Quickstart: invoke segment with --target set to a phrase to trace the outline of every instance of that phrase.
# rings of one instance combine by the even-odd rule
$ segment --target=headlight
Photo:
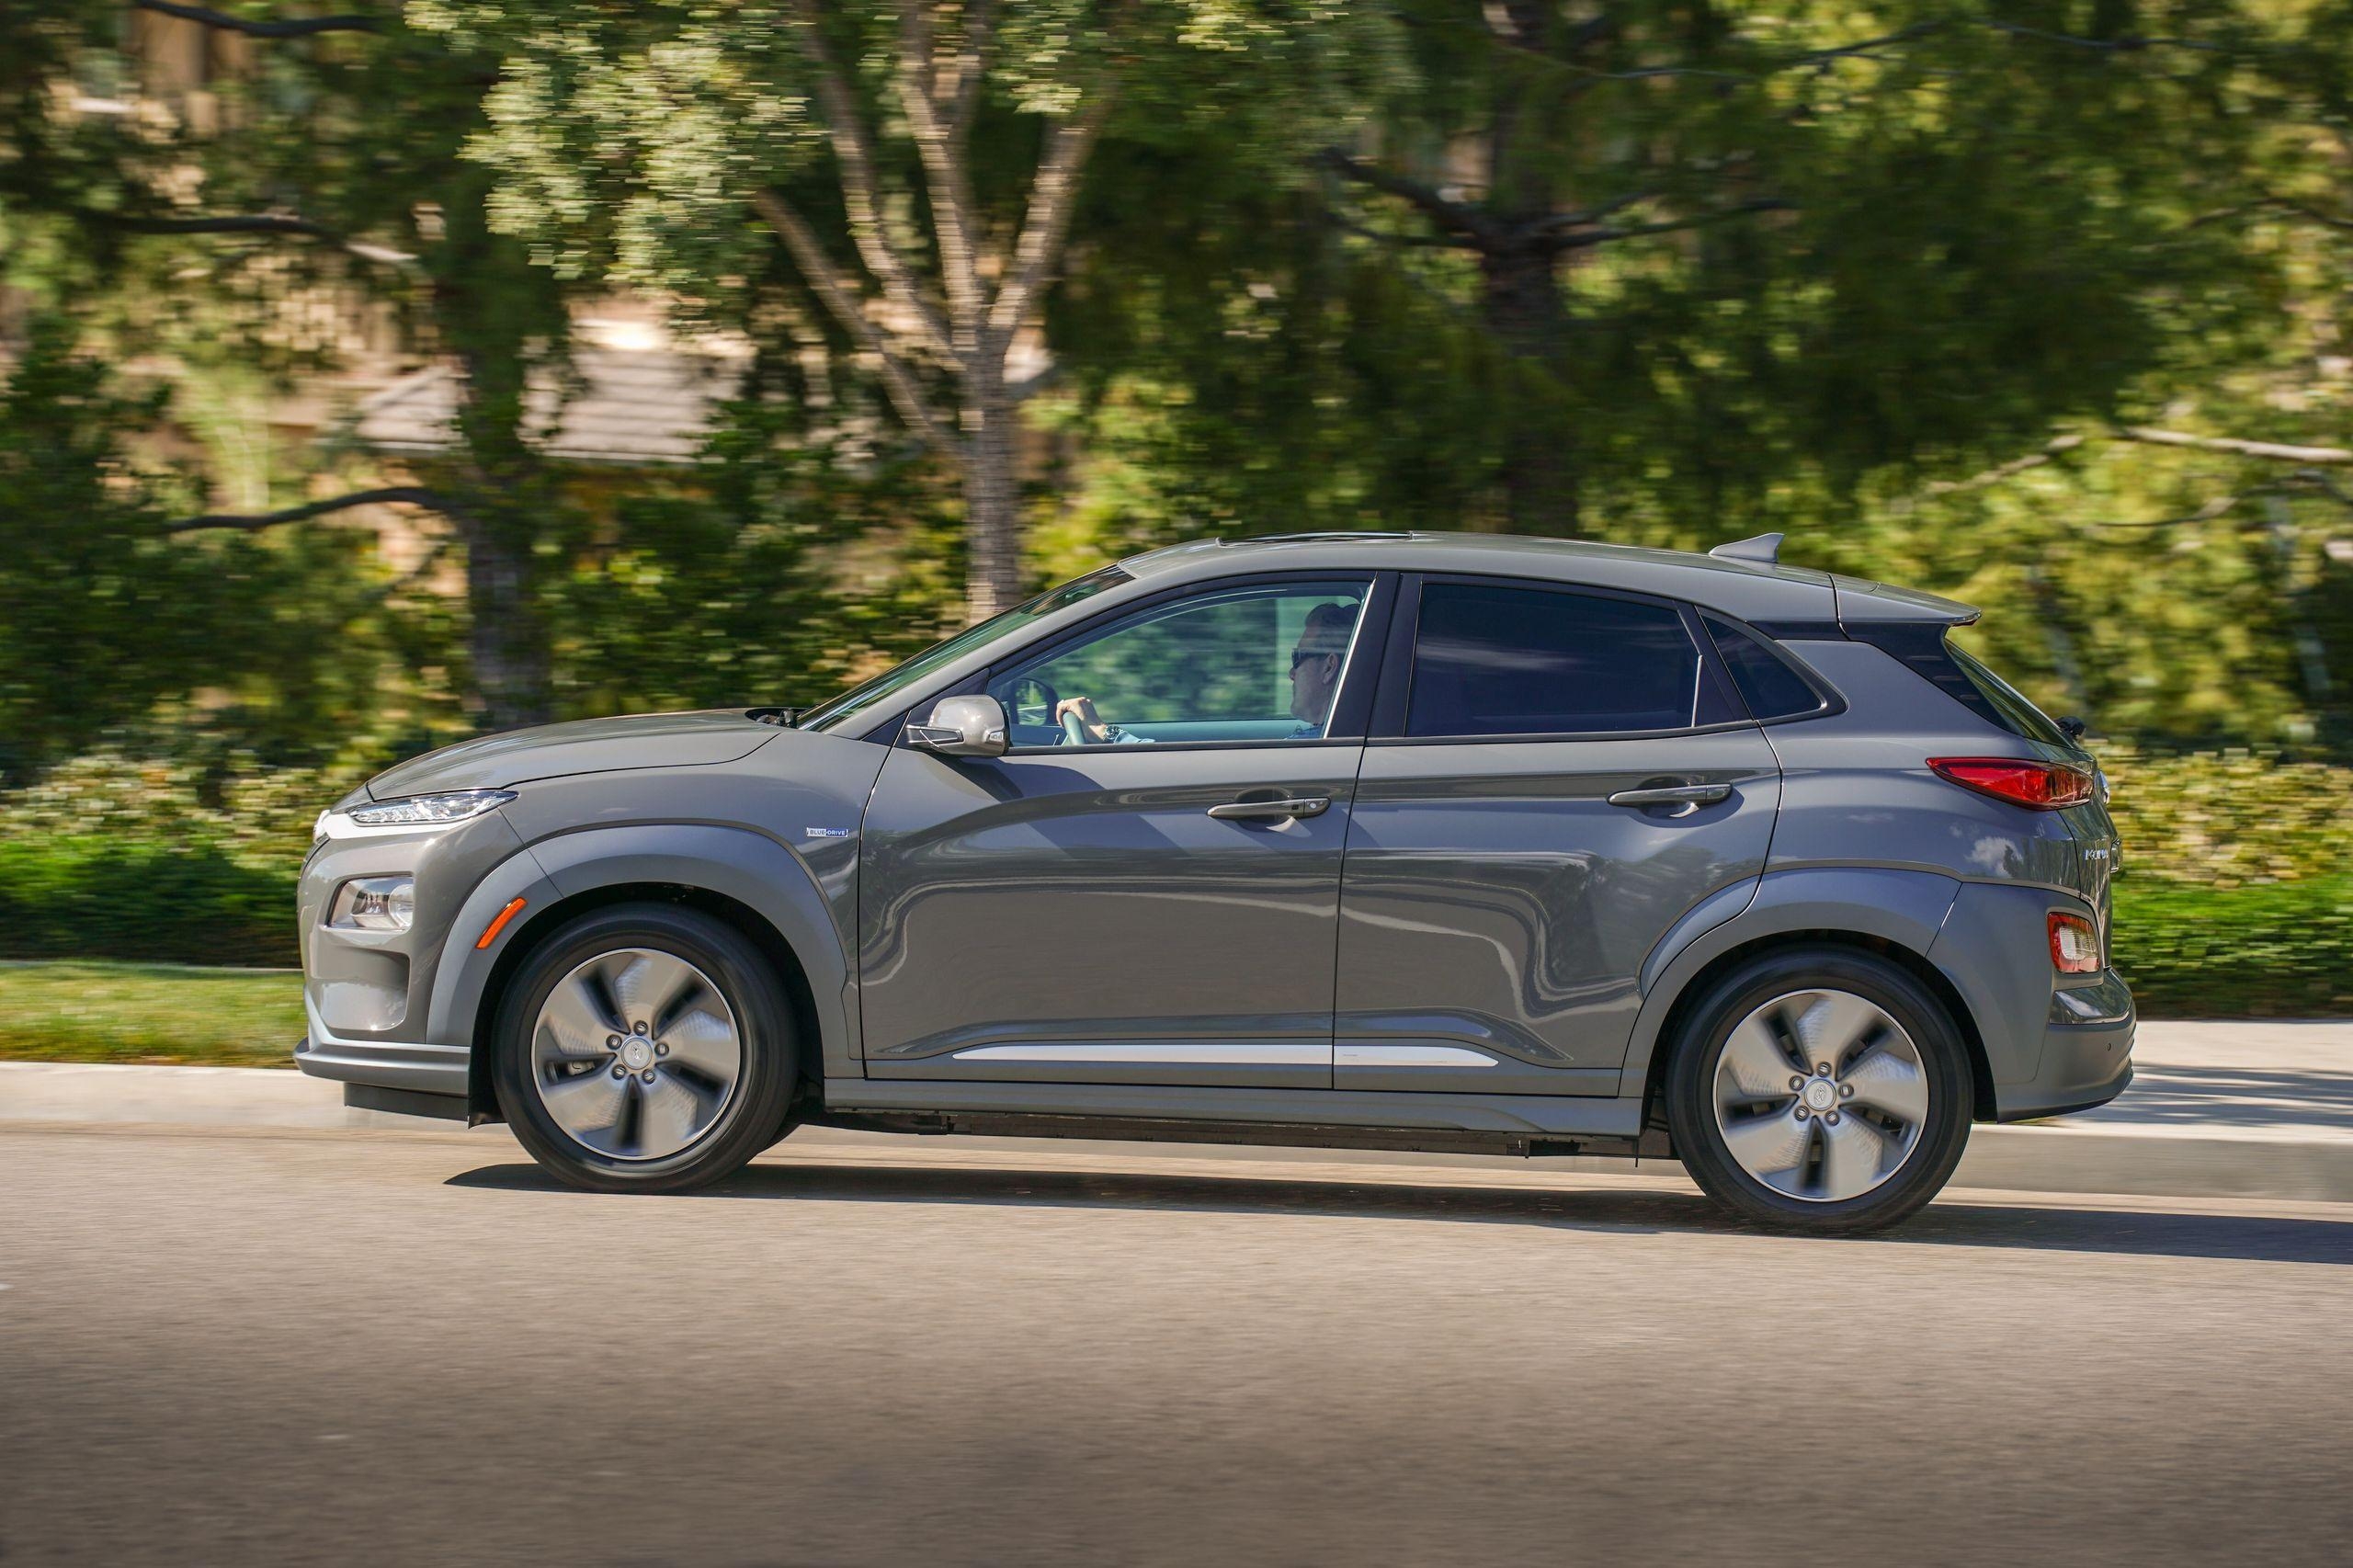
[[[415,796],[355,806],[346,813],[354,824],[366,826],[409,825],[442,825],[469,820],[516,798],[514,790],[477,790]]]
[[[404,876],[359,878],[345,882],[337,892],[328,924],[335,927],[375,931],[405,931],[413,922],[415,904],[413,877]]]

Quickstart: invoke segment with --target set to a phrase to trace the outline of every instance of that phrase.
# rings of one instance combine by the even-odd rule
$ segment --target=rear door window
[[[1432,581],[1422,588],[1404,731],[1411,737],[1598,734],[1681,730],[1732,718],[1679,610],[1671,606],[1531,586]]]

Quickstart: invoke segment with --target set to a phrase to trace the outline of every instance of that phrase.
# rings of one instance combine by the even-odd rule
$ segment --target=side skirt
[[[1076,1085],[882,1082],[828,1081],[823,1105],[804,1118],[815,1124],[892,1132],[1314,1147],[1510,1155],[1669,1155],[1663,1132],[1643,1132],[1638,1101],[1598,1098]]]

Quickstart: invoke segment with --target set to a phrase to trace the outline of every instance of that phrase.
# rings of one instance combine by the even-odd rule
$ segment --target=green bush
[[[0,958],[108,958],[214,965],[288,966],[297,963],[295,895],[299,861],[259,866],[238,858],[224,846],[202,840],[177,843],[83,835],[0,839]]]
[[[2113,949],[2116,966],[2131,984],[2140,1011],[2146,1017],[2308,1017],[2353,1015],[2353,875],[2311,881],[2222,890],[2125,878],[2116,885]]]
[[[2124,846],[2123,863],[2133,881],[2150,880],[2224,888],[2338,876],[2353,869],[2353,767],[2294,761],[2246,750],[2168,756],[2103,747],[2099,758],[2113,786],[2110,808]]]

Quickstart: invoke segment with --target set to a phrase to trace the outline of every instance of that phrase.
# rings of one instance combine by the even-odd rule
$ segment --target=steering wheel
[[[1074,711],[1064,711],[1060,721],[1063,735],[1063,744],[1082,745],[1093,744],[1086,733],[1084,722]]]

